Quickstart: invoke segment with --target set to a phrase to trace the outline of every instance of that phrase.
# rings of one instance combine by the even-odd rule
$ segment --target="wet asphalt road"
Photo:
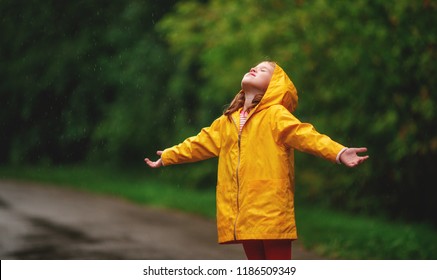
[[[183,260],[246,259],[241,245],[218,245],[215,222],[204,218],[171,210],[142,206],[117,198],[70,189],[39,184],[10,181],[0,181],[0,259],[5,260],[11,259],[90,260],[136,260],[143,259],[166,260],[185,259]],[[310,252],[305,251],[296,241],[293,245],[293,259],[320,259]]]

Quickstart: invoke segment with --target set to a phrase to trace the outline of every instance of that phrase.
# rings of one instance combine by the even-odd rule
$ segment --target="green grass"
[[[306,247],[327,258],[340,259],[437,259],[437,230],[427,225],[393,222],[373,217],[367,217],[348,214],[312,206],[304,205],[298,201],[296,208],[296,214],[299,238]],[[122,197],[140,204],[144,204],[168,208],[178,209],[211,218],[215,216],[215,190],[201,191],[169,182],[166,178],[168,174],[160,171],[153,172],[147,171],[118,171],[113,169],[79,166],[73,167],[32,167],[26,168],[0,167],[0,179],[15,179],[48,183],[62,187],[76,188],[97,193],[102,193]]]
[[[335,259],[376,259],[380,260],[387,259],[437,259],[437,231],[428,225],[422,224],[409,224],[384,220],[379,218],[359,216],[337,212],[330,210],[320,208],[302,207],[297,210],[298,229],[301,241],[308,249],[312,250],[321,255]]]
[[[92,192],[112,195],[128,199],[137,203],[151,205],[159,207],[178,209],[188,212],[194,213],[211,218],[215,216],[215,190],[201,191],[179,185],[174,183],[170,183],[162,177],[165,177],[158,172],[153,176],[146,172],[126,170],[122,171],[108,168],[101,168],[81,166],[70,166],[68,167],[22,167],[18,168],[8,167],[0,167],[0,179],[10,179],[48,183],[61,187],[75,188]]]

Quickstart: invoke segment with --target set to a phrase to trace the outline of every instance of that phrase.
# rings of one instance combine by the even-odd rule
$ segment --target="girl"
[[[180,144],[158,152],[159,159],[153,162],[146,157],[145,161],[151,168],[198,161],[218,156],[218,178],[216,191],[218,243],[242,243],[247,259],[291,259],[291,242],[297,238],[294,210],[294,149],[313,154],[333,162],[342,163],[351,168],[366,160],[369,156],[360,156],[356,153],[366,152],[367,148],[347,148],[324,135],[317,132],[311,124],[300,122],[292,113],[296,108],[298,99],[296,89],[287,75],[280,66],[272,62],[264,61],[251,69],[243,78],[241,84],[242,88],[223,115],[214,121],[210,127],[203,128],[198,135],[187,139]]]

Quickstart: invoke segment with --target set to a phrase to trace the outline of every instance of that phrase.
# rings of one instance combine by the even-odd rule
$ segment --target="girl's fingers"
[[[144,159],[144,160],[147,165],[152,168],[157,168],[161,166],[162,166],[162,162],[161,159],[158,160],[154,162],[147,158]]]
[[[151,165],[151,161],[147,158],[144,159],[144,160],[147,165],[148,163],[149,167]]]
[[[154,167],[155,163],[154,165],[154,161],[153,163],[150,159],[146,158],[144,160],[148,166],[149,164],[150,167]]]
[[[362,147],[358,148],[354,148],[354,150],[356,153],[360,153],[367,152],[367,148],[365,147]]]
[[[162,161],[160,157],[157,161],[153,161],[148,158],[145,158],[144,161],[149,167],[153,168],[157,168],[162,166]],[[161,156],[163,152],[164,151],[158,151],[155,153],[159,156]]]

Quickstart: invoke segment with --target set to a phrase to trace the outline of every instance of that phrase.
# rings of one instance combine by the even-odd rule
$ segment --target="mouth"
[[[254,73],[250,73],[248,74],[254,77],[256,77],[256,74]]]

